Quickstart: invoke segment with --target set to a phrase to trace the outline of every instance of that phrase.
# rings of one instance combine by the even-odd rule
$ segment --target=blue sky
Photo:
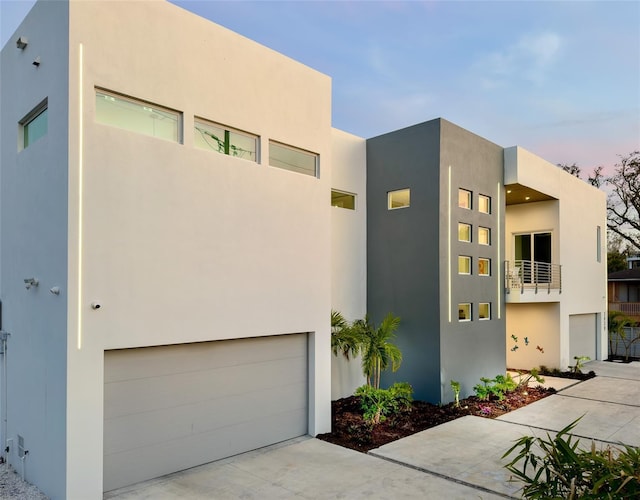
[[[440,116],[505,147],[518,144],[554,163],[577,163],[586,171],[599,164],[609,168],[618,160],[617,155],[640,149],[640,2],[516,1],[367,2],[359,1],[295,1],[291,2],[176,0],[175,4],[226,27],[333,77],[333,126],[363,137],[370,137]],[[34,2],[28,0],[0,0],[0,42],[4,45]]]

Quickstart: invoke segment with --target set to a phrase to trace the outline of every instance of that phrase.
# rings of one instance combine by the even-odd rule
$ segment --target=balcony
[[[608,311],[618,311],[624,314],[634,320],[640,322],[640,302],[608,302]]]
[[[562,269],[560,265],[543,262],[524,260],[505,261],[505,294],[506,302],[557,302],[562,291]]]

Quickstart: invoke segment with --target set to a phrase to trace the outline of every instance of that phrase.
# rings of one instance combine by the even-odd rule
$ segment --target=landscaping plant
[[[400,323],[400,318],[396,317],[389,313],[377,328],[367,314],[363,320],[358,320],[354,322],[353,327],[362,340],[362,348],[361,346],[363,372],[367,380],[367,384],[379,390],[381,373],[390,366],[394,372],[400,367],[402,360],[402,354],[399,348],[390,342],[395,338],[395,333]]]
[[[389,389],[382,389],[376,388],[370,385],[363,385],[356,390],[355,395],[361,397],[361,407],[364,413],[363,416],[366,422],[375,425],[386,420],[387,416],[394,414],[401,410],[409,408],[413,399],[412,395],[413,390],[409,383],[397,383],[392,385]]]
[[[640,449],[626,445],[622,450],[607,445],[604,449],[597,449],[593,441],[590,450],[578,449],[578,440],[570,434],[580,418],[564,428],[552,439],[548,433],[546,438],[522,437],[503,455],[503,459],[513,454],[516,456],[505,466],[515,479],[523,482],[523,497],[529,499],[623,499],[640,498]]]
[[[362,340],[359,329],[355,328],[347,322],[340,312],[336,311],[331,311],[331,348],[334,355],[342,354],[347,360],[358,355],[362,346]]]
[[[452,390],[453,390],[455,399],[455,404],[456,408],[460,408],[459,398],[461,387],[460,383],[454,380],[451,380],[450,382]]]
[[[474,388],[477,397],[482,400],[488,400],[490,395],[497,397],[500,400],[504,399],[504,395],[508,392],[515,390],[518,386],[510,375],[497,375],[493,380],[485,377],[481,377],[482,384],[477,384]]]
[[[621,340],[625,351],[624,358],[625,361],[629,361],[630,352],[632,345],[640,340],[640,335],[632,338],[627,338],[626,329],[635,325],[636,324],[633,319],[621,312],[617,311],[609,311],[608,318],[609,342],[609,351],[611,356],[615,356],[617,353],[615,348],[616,340]]]
[[[569,366],[569,368],[573,373],[580,374],[582,373],[582,369],[584,365],[584,362],[589,361],[590,361],[591,358],[587,356],[574,356],[574,360],[576,361],[575,365],[571,366]]]

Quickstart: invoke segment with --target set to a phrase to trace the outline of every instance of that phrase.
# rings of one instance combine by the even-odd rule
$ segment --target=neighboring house
[[[330,309],[338,309],[351,321],[370,313],[376,324],[390,311],[402,318],[397,341],[405,356],[401,370],[385,379],[410,381],[419,397],[436,403],[451,400],[450,379],[459,380],[468,394],[479,378],[542,363],[563,368],[574,354],[603,355],[606,300],[604,194],[520,148],[505,149],[440,118],[367,140],[331,128],[331,78],[217,25],[164,2],[38,2],[1,52],[0,289],[3,330],[10,333],[0,344],[0,438],[6,459],[51,498],[92,499],[108,490],[298,436],[330,431],[330,398],[348,395],[364,381],[358,361],[346,364],[330,355]],[[520,349],[511,353],[510,334],[520,335]]]
[[[621,271],[613,272],[608,275],[608,302],[609,311],[618,311],[628,316],[637,322],[640,322],[640,267],[633,265],[637,260],[629,260],[629,268]]]

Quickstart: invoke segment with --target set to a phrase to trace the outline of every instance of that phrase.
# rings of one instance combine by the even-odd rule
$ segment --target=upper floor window
[[[471,273],[471,257],[469,256],[458,256],[458,273],[464,275],[470,275]]]
[[[597,246],[596,251],[596,258],[597,262],[601,262],[602,258],[602,243],[601,226],[597,226],[596,237],[596,242]]]
[[[491,269],[491,265],[490,259],[486,258],[479,258],[478,261],[478,275],[481,276],[490,276]]]
[[[401,189],[403,190],[389,191],[388,194],[388,209],[390,210],[402,208],[406,208],[410,206],[410,189]]]
[[[181,113],[146,102],[102,90],[96,88],[96,118],[97,122],[146,135],[176,142],[181,142]]]
[[[478,202],[478,210],[483,213],[490,214],[491,212],[491,198],[488,196],[483,195],[479,195]]]
[[[460,208],[471,209],[472,207],[472,192],[464,189],[458,189],[458,205]]]
[[[458,223],[458,240],[464,242],[471,242],[471,232],[472,228],[470,224],[464,223]]]
[[[334,207],[344,208],[346,209],[355,210],[355,195],[353,194],[340,191],[336,190],[331,190],[331,205]]]
[[[490,230],[491,229],[483,227],[479,227],[478,230],[478,244],[483,245],[490,245],[491,243]]]
[[[478,303],[478,308],[479,320],[490,320],[491,318],[491,303]]]
[[[20,136],[20,149],[24,149],[48,133],[48,100],[45,99],[22,119],[19,123],[21,131]]]
[[[459,303],[458,306],[458,320],[461,321],[471,321],[472,317],[471,318],[472,310],[471,303]]]
[[[258,140],[257,136],[248,133],[235,130],[228,127],[196,118],[194,121],[194,143],[196,147],[207,150],[213,151],[232,156],[246,159],[257,162]]]
[[[272,141],[269,141],[269,164],[272,166],[316,177],[318,176],[318,171],[319,155],[314,153]]]

